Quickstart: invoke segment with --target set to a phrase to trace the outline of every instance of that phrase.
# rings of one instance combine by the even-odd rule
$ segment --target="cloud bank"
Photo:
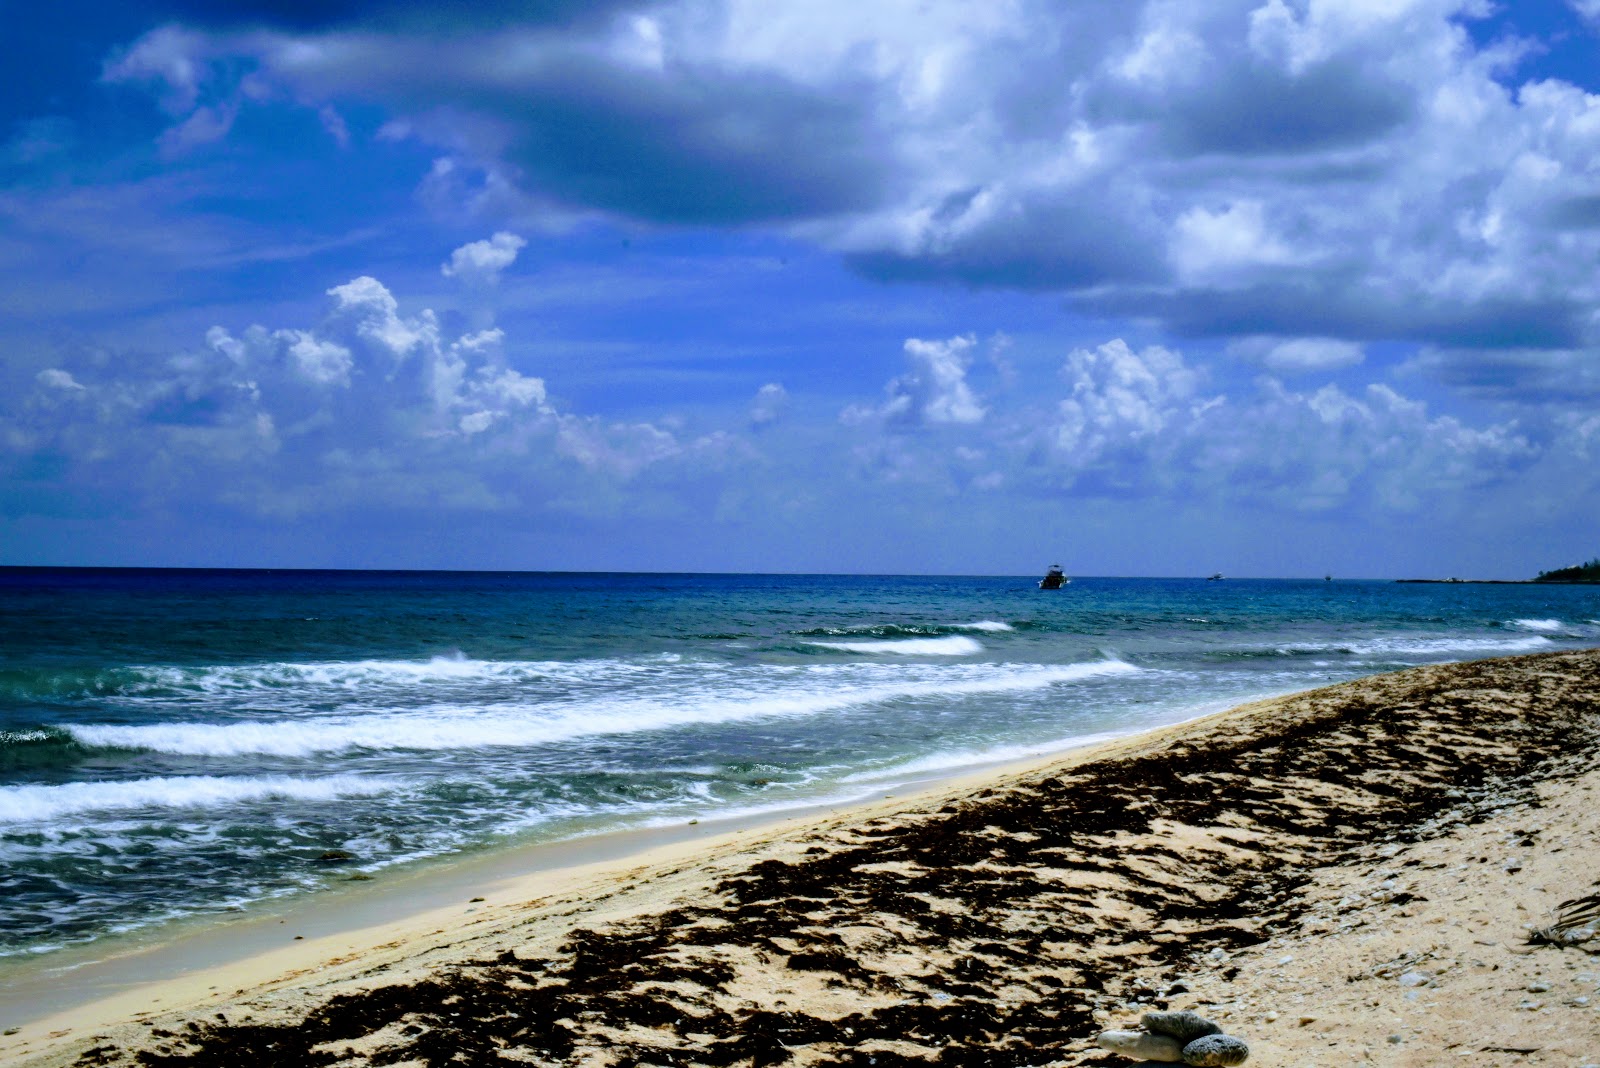
[[[106,67],[107,80],[147,86],[174,118],[173,143],[221,137],[236,110],[274,92],[319,108],[376,105],[392,115],[387,131],[431,145],[449,169],[485,175],[524,208],[677,225],[779,227],[842,253],[871,275],[1057,291],[1095,313],[1154,315],[1180,334],[1323,338],[1324,349],[1281,352],[1274,369],[1350,360],[1351,347],[1379,337],[1433,342],[1460,351],[1593,346],[1600,232],[1600,99],[1561,80],[1515,80],[1525,43],[1476,44],[1469,25],[1486,13],[1474,0],[1425,0],[1379,5],[1246,0],[1209,4],[1062,5],[1029,2],[848,5],[756,0],[686,0],[612,7],[593,18],[458,18],[445,33],[379,28],[384,7],[353,6],[330,24],[251,30],[161,28],[135,42]]]

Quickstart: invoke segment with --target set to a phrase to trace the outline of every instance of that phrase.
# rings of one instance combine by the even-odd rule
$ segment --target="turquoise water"
[[[1078,578],[1061,592],[1038,591],[1035,578],[987,578],[54,570],[0,569],[0,955],[33,954],[171,920],[324,888],[353,874],[503,845],[877,795],[902,782],[1171,722],[1244,700],[1422,663],[1600,644],[1600,591],[1593,587],[1426,585],[1362,582]]]

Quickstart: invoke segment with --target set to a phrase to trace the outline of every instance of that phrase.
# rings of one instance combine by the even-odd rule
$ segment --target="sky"
[[[389,0],[0,3],[0,564],[1030,574],[1059,561],[1071,574],[1517,578],[1600,555],[1600,0],[1497,4],[1476,0],[1048,0],[491,0],[471,5]]]

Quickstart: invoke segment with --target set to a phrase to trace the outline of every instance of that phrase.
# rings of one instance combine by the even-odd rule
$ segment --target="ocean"
[[[28,959],[203,917],[516,845],[875,797],[927,779],[1175,722],[1245,701],[1418,664],[1600,645],[1600,587],[1327,581],[1077,578],[1061,591],[1040,591],[1032,577],[961,577],[385,572],[76,570],[0,568],[0,957]]]

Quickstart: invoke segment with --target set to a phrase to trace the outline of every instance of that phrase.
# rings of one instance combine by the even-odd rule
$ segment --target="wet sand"
[[[485,885],[480,897],[377,928],[339,932],[133,991],[0,1038],[0,1063],[26,1065],[431,1065],[462,1064],[994,1066],[1129,1064],[1091,1046],[1098,1029],[1131,1025],[1150,1007],[1197,1008],[1252,1044],[1251,1064],[1600,1064],[1600,938],[1569,946],[1525,944],[1558,902],[1600,890],[1600,650],[1413,669],[1256,704],[921,795],[732,835],[670,844],[644,855]]]

